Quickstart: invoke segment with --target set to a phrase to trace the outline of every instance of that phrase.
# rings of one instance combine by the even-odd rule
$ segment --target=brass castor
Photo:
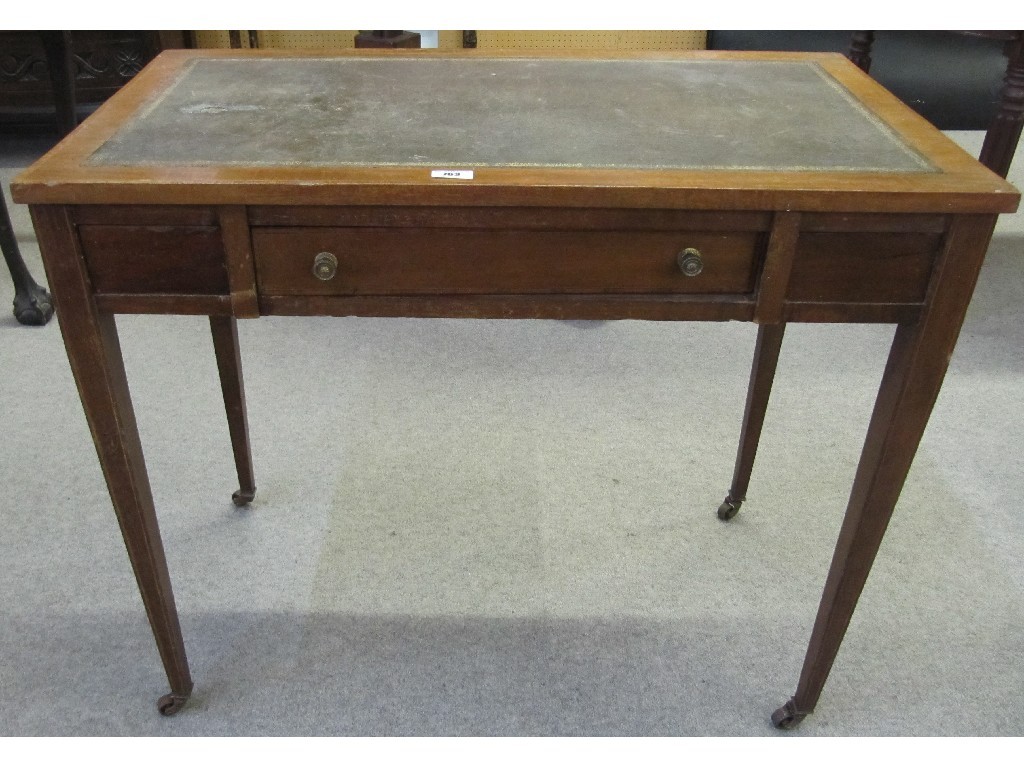
[[[717,513],[719,519],[725,521],[732,519],[738,512],[744,500],[733,500],[731,496],[727,496],[723,503],[719,506]]]
[[[232,494],[232,500],[235,505],[240,507],[248,505],[254,499],[255,493],[255,488],[247,491],[238,490]]]
[[[170,693],[163,696],[158,700],[157,706],[161,715],[166,716],[170,716],[175,714],[180,711],[188,700],[189,696],[178,694]]]
[[[771,717],[772,722],[775,727],[781,730],[791,730],[797,727],[809,712],[798,711],[792,698],[788,702],[774,712]]]

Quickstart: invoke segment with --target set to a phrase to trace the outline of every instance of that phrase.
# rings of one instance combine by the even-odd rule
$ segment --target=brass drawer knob
[[[336,274],[338,265],[338,260],[334,254],[327,252],[320,252],[315,256],[312,269],[313,275],[318,279],[322,281],[328,281],[334,278]]]
[[[694,277],[700,274],[704,268],[704,264],[700,252],[694,248],[687,248],[677,255],[676,259],[679,270],[687,277]]]

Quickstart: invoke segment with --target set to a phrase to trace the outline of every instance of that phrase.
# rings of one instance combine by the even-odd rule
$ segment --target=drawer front
[[[254,227],[253,244],[259,288],[264,295],[357,295],[470,294],[719,293],[740,294],[752,292],[762,234],[755,232],[667,232],[482,230],[423,228]],[[702,267],[698,275],[687,276],[681,269],[676,256],[690,247],[699,251]],[[323,281],[313,274],[314,261],[319,253],[331,253],[338,264],[332,278]]]
[[[98,293],[131,294],[171,294],[216,295],[228,293],[228,283],[221,232],[218,228],[205,226],[186,227],[130,226],[84,224],[79,226],[80,240],[94,290]]]
[[[924,301],[933,266],[943,239],[942,233],[887,233],[881,232],[821,233],[810,232],[800,234],[788,290],[788,299],[792,301],[860,303],[920,303]]]

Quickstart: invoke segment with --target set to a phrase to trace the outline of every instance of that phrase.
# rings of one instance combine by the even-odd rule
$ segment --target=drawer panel
[[[215,227],[185,227],[81,225],[78,230],[94,291],[98,293],[141,294],[225,294],[229,292],[221,231]]]
[[[253,244],[259,288],[264,295],[339,295],[625,293],[751,293],[762,235],[756,232],[665,232],[482,230],[422,228],[267,228],[253,228]],[[680,272],[675,256],[688,247],[700,250],[704,270],[692,278]],[[332,253],[338,261],[334,278],[323,281],[313,275],[313,261],[320,252]]]
[[[804,232],[799,236],[787,297],[791,301],[815,302],[874,303],[923,303],[934,263],[943,239],[942,233],[849,232],[841,233]]]

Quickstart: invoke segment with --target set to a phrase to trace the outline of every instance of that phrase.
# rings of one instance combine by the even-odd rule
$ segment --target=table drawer
[[[756,232],[665,232],[484,230],[425,228],[327,227],[254,227],[253,244],[259,288],[264,295],[342,295],[616,293],[751,293],[763,236]],[[685,275],[677,257],[687,249],[694,249],[700,255],[700,274]],[[313,274],[318,254],[331,254],[320,258],[326,280]]]
[[[787,298],[792,301],[851,303],[920,303],[924,301],[933,266],[943,241],[943,234],[939,232],[858,232],[836,233],[805,232],[799,238]]]
[[[130,226],[89,224],[79,226],[80,240],[94,290],[98,293],[133,294],[170,294],[215,295],[228,293],[228,283],[222,238],[219,228],[208,226]]]

